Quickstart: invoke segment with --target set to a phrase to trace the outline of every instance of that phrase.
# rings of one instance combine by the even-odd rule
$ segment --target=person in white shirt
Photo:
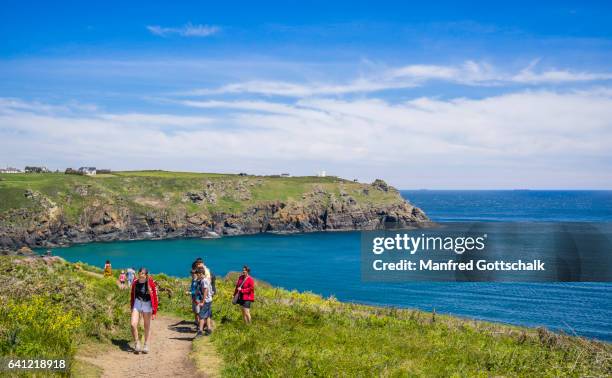
[[[211,325],[212,308],[213,292],[210,280],[206,276],[206,272],[204,268],[199,268],[196,273],[197,273],[198,285],[196,289],[200,295],[198,297],[202,299],[199,303],[200,308],[199,317],[199,325],[196,337],[202,336],[203,334],[207,336],[212,333],[212,323]],[[204,324],[207,327],[204,329]]]

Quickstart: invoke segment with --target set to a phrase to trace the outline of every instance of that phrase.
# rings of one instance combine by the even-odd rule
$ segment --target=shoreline
[[[412,230],[436,228],[440,226],[440,222],[427,221],[425,222],[414,222],[415,226],[399,227],[365,228],[350,228],[299,230],[265,231],[246,231],[237,233],[219,234],[213,231],[206,231],[210,236],[201,236],[197,235],[189,236],[183,235],[156,237],[128,238],[105,239],[105,238],[89,240],[81,242],[77,241],[69,243],[37,245],[21,245],[20,247],[27,247],[33,250],[38,250],[60,248],[67,248],[78,245],[85,245],[95,243],[108,243],[125,242],[148,241],[185,240],[192,240],[196,239],[211,240],[229,237],[239,237],[261,235],[294,235],[324,233],[336,233],[374,231],[389,230]],[[11,252],[18,248],[18,247],[12,248],[1,248],[0,252]]]
[[[349,306],[365,307],[371,310],[398,311],[409,312],[416,312],[435,317],[436,315],[446,317],[462,322],[475,322],[493,326],[509,327],[517,331],[526,330],[537,332],[542,329],[559,337],[565,337],[576,338],[608,345],[612,345],[612,340],[607,340],[581,335],[575,333],[571,334],[562,330],[556,329],[543,325],[528,325],[517,323],[512,323],[457,314],[445,311],[439,312],[435,308],[431,311],[415,307],[396,305],[392,305],[370,301],[340,300],[333,294],[327,297],[320,293],[314,292],[310,290],[302,290],[286,288],[280,285],[274,285],[264,280],[259,279],[255,277],[257,285],[272,289],[285,291],[291,293],[295,292],[301,295],[313,295],[323,300],[331,300]],[[78,265],[85,271],[95,271],[102,270],[97,267],[81,261],[73,262],[66,260],[64,257],[56,255],[50,257],[46,257],[42,255],[34,256],[14,256],[18,258],[40,258],[45,262],[49,261],[54,262],[59,260],[66,264],[74,265]],[[191,279],[187,276],[182,277],[160,271],[156,273],[152,272],[153,277],[162,275],[165,279],[188,282]],[[218,279],[233,282],[239,273],[235,271],[229,271],[224,275],[218,276]],[[513,285],[518,283],[512,282],[488,282],[484,284],[496,284]],[[117,267],[113,268],[113,278],[117,274],[115,273],[126,267]],[[449,282],[443,282],[433,281],[428,284],[449,284]],[[469,282],[453,282],[453,284],[463,284]],[[586,282],[584,284],[602,284]],[[562,283],[544,283],[547,284],[564,284]],[[537,283],[528,283],[532,285]]]
[[[490,322],[497,324],[534,329],[541,327],[552,330],[556,333],[572,336],[573,335],[587,339],[608,343],[612,343],[612,340],[607,340],[597,336],[581,335],[576,334],[572,327],[562,328],[563,326],[549,325],[545,323],[531,323],[519,320],[514,322],[510,321],[497,319],[489,317],[485,318],[480,315],[474,314],[463,314],[450,310],[441,310],[434,306],[433,311],[442,314],[467,320],[472,320]],[[393,309],[397,309],[411,311],[419,311],[431,313],[432,309],[425,307],[420,307],[413,305],[397,304],[392,301],[382,302],[378,302],[370,300],[358,300],[347,298],[338,299],[338,301],[345,304],[364,305],[386,310]],[[338,298],[336,293],[330,293],[326,294],[314,287],[308,288],[299,288],[286,287],[281,283],[276,283],[273,287],[289,291],[296,291],[300,293],[311,293],[322,298]],[[479,285],[489,286],[497,286],[512,287],[518,285],[521,287],[526,285],[546,287],[552,284],[562,288],[565,283],[493,282],[478,282]],[[449,282],[432,281],[425,283],[428,285],[443,287],[447,285],[457,286],[475,284],[472,282]],[[174,274],[161,270],[153,272],[154,275],[160,275],[179,280],[186,280],[187,277]],[[58,253],[56,256],[63,259],[70,264],[80,264],[91,265],[80,260],[72,261],[67,260]],[[586,282],[577,284],[584,286],[606,284],[597,282],[596,283]],[[230,270],[218,277],[224,277],[233,272]],[[35,250],[36,256],[44,257],[39,253],[45,251]],[[176,241],[176,239],[165,239],[170,242]],[[114,267],[113,271],[120,269],[120,267]],[[422,284],[418,282],[411,282],[417,285]],[[240,235],[243,236],[256,236],[254,235]],[[123,241],[120,243],[126,243],[129,241]]]

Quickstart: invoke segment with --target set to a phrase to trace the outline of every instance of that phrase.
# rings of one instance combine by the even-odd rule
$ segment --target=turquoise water
[[[334,295],[340,300],[371,304],[414,308],[485,320],[532,326],[542,326],[612,342],[612,283],[431,283],[362,283],[360,277],[360,232],[337,232],[288,235],[267,234],[204,240],[198,239],[97,243],[57,249],[53,252],[71,261],[83,261],[100,267],[109,258],[115,267],[146,266],[154,272],[163,272],[171,275],[186,276],[191,262],[200,255],[217,275],[239,270],[243,264],[251,265],[254,276],[281,287],[313,292],[327,296]],[[612,220],[612,192],[563,192],[501,191],[465,192],[447,191],[403,191],[403,195],[426,211],[431,218],[437,221],[461,220],[512,221],[564,220],[603,221]],[[520,200],[525,206],[518,206]]]

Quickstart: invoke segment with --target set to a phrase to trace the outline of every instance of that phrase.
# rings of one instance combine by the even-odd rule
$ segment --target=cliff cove
[[[37,173],[2,175],[0,182],[0,196],[4,199],[0,209],[0,249],[13,250],[22,247],[52,247],[100,241],[159,239],[186,237],[214,237],[220,235],[239,235],[271,232],[280,233],[380,229],[388,227],[425,227],[431,223],[423,211],[404,200],[398,191],[381,180],[366,184],[335,177],[299,177],[261,176],[153,171],[103,173],[94,177],[59,173]]]

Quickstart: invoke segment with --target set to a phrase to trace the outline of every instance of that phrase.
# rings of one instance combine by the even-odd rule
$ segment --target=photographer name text
[[[372,266],[374,270],[379,271],[474,271],[475,269],[479,271],[545,271],[545,263],[540,260],[523,261],[523,260],[510,261],[498,260],[490,261],[482,259],[477,261],[472,260],[465,262],[458,262],[451,259],[445,262],[435,262],[432,260],[420,260],[417,262],[403,259],[396,262],[384,262],[381,260],[375,260]]]
[[[404,234],[397,234],[393,237],[376,237],[372,239],[371,253],[378,256],[385,254],[388,259],[377,259],[372,262],[373,271],[546,271],[545,263],[540,259],[528,260],[494,260],[467,258],[468,252],[486,252],[487,234],[468,236],[429,236],[422,234],[417,236]],[[401,258],[401,253],[412,257],[418,253],[427,253],[437,253],[437,259],[420,258],[415,261]],[[440,253],[449,253],[453,255],[462,255],[459,262],[452,258],[440,260]],[[388,258],[392,255],[400,258],[391,262]]]

